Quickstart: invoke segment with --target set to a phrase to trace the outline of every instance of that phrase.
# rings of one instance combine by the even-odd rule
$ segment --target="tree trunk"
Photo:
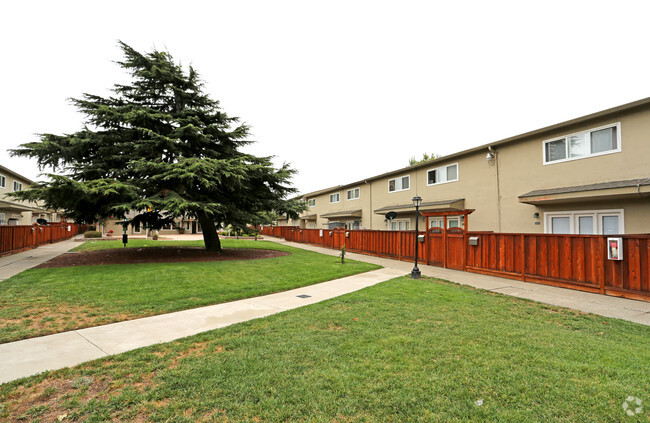
[[[206,250],[211,251],[220,251],[222,250],[220,241],[214,221],[205,214],[201,213],[197,217],[201,227]]]

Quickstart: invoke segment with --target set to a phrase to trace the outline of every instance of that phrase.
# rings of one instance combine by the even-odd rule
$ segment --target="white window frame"
[[[6,189],[6,176],[2,174],[0,174],[0,188]]]
[[[457,182],[459,179],[459,166],[458,162],[447,165],[434,168],[428,169],[426,173],[427,182],[427,186],[441,185],[442,184],[453,182]],[[441,170],[445,169],[445,173],[449,167],[454,167],[452,166],[456,166],[456,179],[442,181],[440,182],[429,183],[429,172],[436,171],[436,174],[439,175]]]
[[[6,225],[6,217],[5,213],[0,213],[0,225]]]
[[[349,230],[357,230],[361,229],[361,220],[359,219],[357,220],[349,220],[345,222],[345,228]],[[358,222],[358,225],[355,225],[355,222]],[[359,226],[357,227],[355,229],[355,226]]]
[[[22,187],[23,185],[22,183],[17,181],[13,181],[13,191],[16,192],[22,191]],[[18,189],[15,188],[18,187]]]
[[[464,216],[447,216],[447,229],[452,228],[450,225],[452,221],[457,222],[459,226],[454,226],[459,228],[464,229]],[[444,222],[443,216],[437,216],[429,218],[429,229],[436,227],[441,227],[442,224],[439,226],[436,224]]]
[[[603,235],[602,221],[602,217],[611,216],[618,216],[619,231],[618,234],[625,234],[625,230],[624,209],[608,209],[606,210],[578,210],[574,211],[546,212],[544,214],[544,233],[552,234],[551,219],[554,217],[569,217],[569,234],[579,234],[579,218],[582,217],[589,216],[593,217],[593,235]]]
[[[617,122],[582,131],[555,137],[551,139],[544,140],[542,144],[542,149],[543,165],[549,165],[599,156],[621,152],[622,150],[622,138],[621,123]],[[573,136],[584,136],[585,141],[587,148],[591,148],[591,133],[596,131],[616,127],[617,148],[610,150],[594,153],[589,152],[584,155],[575,157],[569,157],[569,138]],[[565,141],[565,158],[551,161],[549,161],[546,155],[546,147],[549,143],[558,141],[563,140]]]
[[[411,220],[411,219],[406,218],[408,219],[394,219],[390,221],[389,226],[389,230],[397,230],[406,231],[410,230]],[[405,229],[393,229],[392,226],[393,224],[397,224],[398,227],[400,223],[404,223]]]
[[[405,175],[391,179],[388,182],[388,193],[392,193],[411,190],[410,189],[411,186],[410,181],[410,173],[409,175]],[[390,185],[391,181],[403,180],[403,178],[408,178],[409,182],[409,187],[407,188],[396,189],[392,191],[390,189]],[[395,183],[396,188],[397,187],[397,183]],[[402,185],[401,181],[399,185]]]
[[[360,199],[360,187],[358,187],[351,189],[347,190],[346,195],[346,197],[347,201],[351,201]],[[352,191],[353,195],[356,190],[357,195],[356,197],[350,198],[350,194]]]
[[[308,206],[309,207],[315,207],[316,205],[316,198],[312,198],[307,200]]]
[[[340,192],[338,192],[329,195],[329,202],[330,204],[339,203],[340,201]],[[332,197],[335,196],[337,197],[336,201],[332,201]]]

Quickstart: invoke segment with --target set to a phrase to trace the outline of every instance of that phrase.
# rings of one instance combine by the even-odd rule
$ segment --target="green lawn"
[[[171,241],[160,240],[156,241],[149,239],[130,239],[127,244],[127,248],[160,247],[184,246],[189,247],[204,247],[204,240],[186,241]],[[107,241],[94,241],[90,240],[82,243],[70,251],[91,251],[120,248],[125,248],[121,240]],[[267,241],[254,241],[250,244],[250,240],[229,240],[221,239],[223,248],[265,248],[272,249],[269,245],[280,245]],[[262,246],[258,247],[257,242]]]
[[[267,241],[223,240],[223,246],[230,248],[261,248],[287,251],[292,255],[259,260],[177,263],[150,263],[119,265],[85,266],[44,269],[30,269],[2,282],[0,286],[0,343],[85,327],[253,297],[295,288],[375,269],[380,266],[348,260],[343,266],[337,258],[290,247]],[[130,247],[185,245],[192,246],[202,245],[203,241],[187,242],[133,240],[128,243]],[[86,242],[78,249],[123,248],[119,241]]]
[[[0,398],[5,417],[52,421],[65,414],[66,420],[185,422],[210,421],[409,422],[414,421],[541,422],[647,422],[650,403],[650,327],[564,309],[427,279],[416,281],[401,277],[351,294],[306,307],[212,331],[175,342],[149,347],[0,386]],[[621,406],[629,395],[643,400],[643,411],[635,417],[628,417]]]

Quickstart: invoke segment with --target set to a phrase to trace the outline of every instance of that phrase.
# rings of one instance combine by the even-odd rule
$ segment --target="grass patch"
[[[372,264],[349,261],[343,266],[337,258],[266,241],[222,240],[223,246],[229,248],[260,248],[287,251],[292,255],[259,260],[176,263],[149,263],[40,269],[30,269],[4,281],[0,286],[0,343],[130,319],[232,301],[282,291],[372,270],[380,267]],[[203,241],[187,242],[134,240],[130,247],[185,245],[190,246],[202,245]],[[121,243],[117,241],[86,242],[79,249],[121,248]]]
[[[333,422],[446,421],[549,421],[591,422],[648,421],[650,354],[648,347],[650,327],[569,310],[427,279],[400,278],[335,299],[168,343],[142,349],[0,386],[0,397],[5,417],[27,415],[38,421],[50,421],[65,413],[70,420],[99,421],[109,420],[193,422],[198,421],[298,421]],[[641,398],[645,404],[642,414],[628,418],[621,405],[629,395]]]
[[[182,241],[176,241],[172,240],[168,241],[163,240],[141,239],[130,239],[127,244],[126,248],[162,247],[170,247],[174,246],[189,247],[204,247],[204,240]],[[125,248],[120,240],[112,240],[108,241],[85,241],[70,251],[91,251],[120,248]],[[269,247],[269,245],[281,245],[268,241],[254,241],[254,243],[249,243],[250,240],[239,240],[221,239],[222,247],[227,248],[260,248],[277,249]],[[258,247],[256,243],[263,245]]]

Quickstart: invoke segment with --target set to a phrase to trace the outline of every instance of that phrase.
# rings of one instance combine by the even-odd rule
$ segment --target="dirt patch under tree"
[[[290,255],[287,252],[263,249],[246,249],[242,248],[232,249],[224,249],[220,252],[208,251],[200,247],[147,247],[145,248],[121,248],[92,251],[70,252],[63,254],[35,267],[38,268],[47,268],[115,264],[152,263],[181,262],[195,262],[262,259]]]

